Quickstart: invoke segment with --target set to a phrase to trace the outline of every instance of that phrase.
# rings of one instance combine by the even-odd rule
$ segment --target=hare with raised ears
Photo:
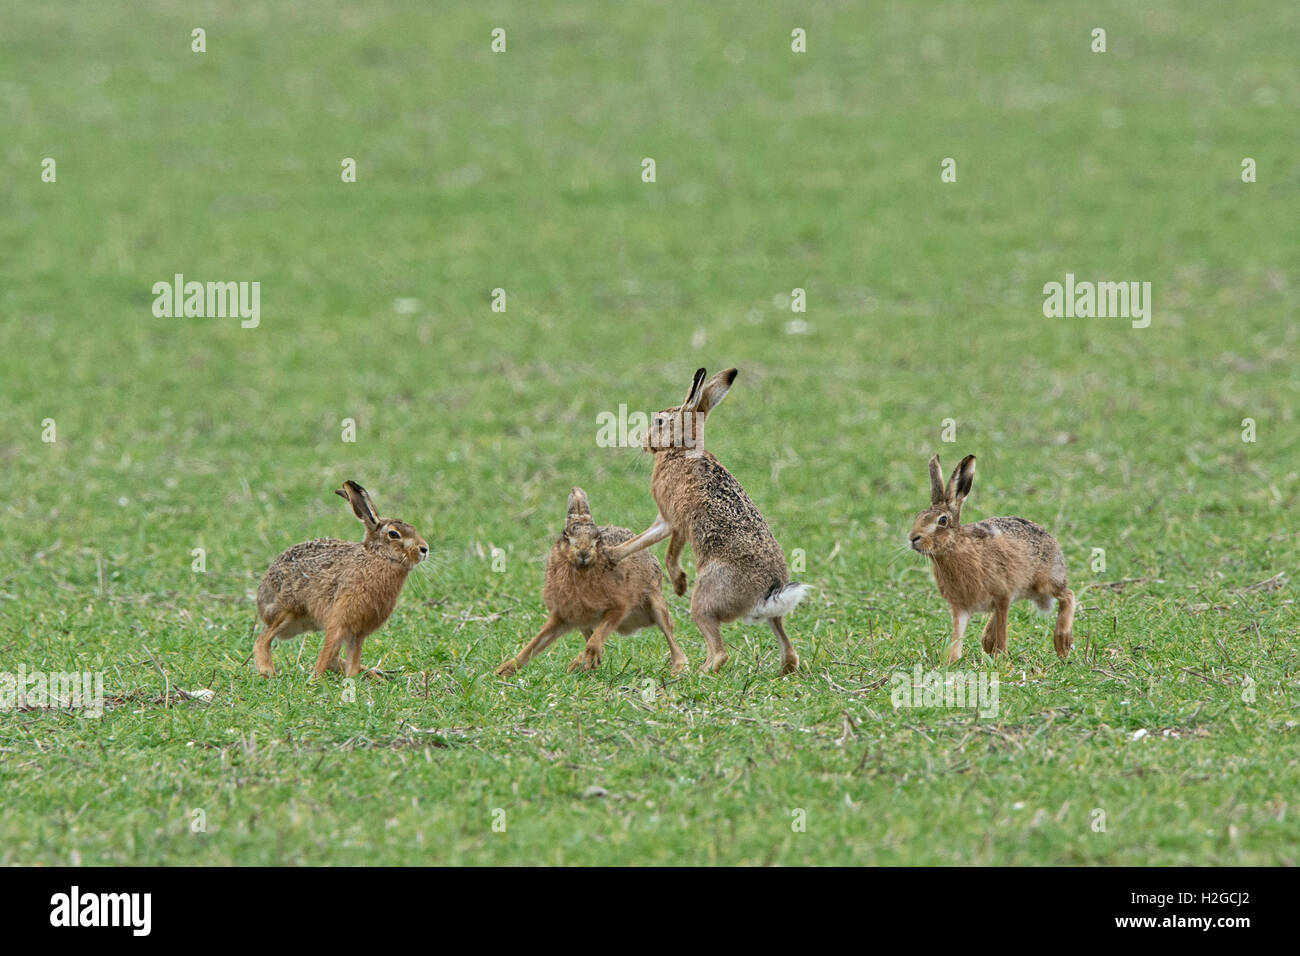
[[[271,653],[271,641],[289,638],[305,632],[325,630],[325,640],[314,670],[313,679],[332,669],[354,677],[361,671],[360,657],[363,641],[386,621],[394,608],[410,570],[428,556],[428,546],[413,526],[403,521],[378,517],[367,491],[351,479],[335,492],[348,500],[365,529],[363,542],[352,542],[333,539],[318,539],[293,546],[274,559],[259,587],[257,597],[259,615],[265,627],[254,644],[256,667],[267,678],[276,675]],[[340,661],[340,651],[346,652],[346,661]]]
[[[1071,650],[1074,595],[1067,585],[1066,565],[1061,547],[1047,530],[1020,517],[992,517],[967,526],[960,523],[961,506],[972,489],[976,456],[965,456],[945,485],[937,454],[929,461],[931,506],[917,515],[909,539],[912,549],[930,558],[938,589],[952,610],[953,636],[946,661],[949,665],[960,659],[965,628],[972,613],[991,613],[981,636],[982,647],[989,655],[1007,651],[1007,623],[1010,604],[1023,598],[1033,601],[1041,613],[1050,613],[1053,598],[1059,603],[1053,645],[1063,660]]]
[[[585,491],[575,486],[569,497],[565,529],[549,553],[542,598],[550,613],[541,631],[513,657],[495,671],[500,677],[513,674],[562,635],[578,628],[587,640],[584,650],[570,663],[569,670],[595,668],[602,660],[604,643],[614,631],[627,635],[652,624],[659,627],[669,644],[672,674],[679,674],[689,663],[674,639],[672,619],[661,589],[662,570],[657,559],[647,552],[617,564],[609,557],[610,548],[633,537],[629,529],[609,525],[597,526],[592,519]]]
[[[689,542],[697,557],[697,578],[691,604],[691,616],[708,644],[708,655],[702,670],[717,672],[729,658],[721,634],[721,624],[739,619],[752,623],[767,620],[781,645],[781,674],[795,672],[800,660],[783,627],[783,619],[805,595],[807,586],[791,582],[785,556],[759,511],[733,475],[703,446],[703,427],[710,413],[724,399],[737,375],[735,368],[723,371],[705,383],[706,369],[699,369],[682,404],[655,414],[648,430],[645,447],[655,455],[650,489],[660,514],[648,529],[612,551],[618,561],[668,537],[667,569],[677,595],[685,594],[687,581],[679,560],[684,545]]]

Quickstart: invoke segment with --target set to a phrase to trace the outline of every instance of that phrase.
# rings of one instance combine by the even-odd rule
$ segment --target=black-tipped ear
[[[975,471],[975,463],[976,459],[974,455],[967,455],[959,464],[954,471],[950,479],[948,489],[948,498],[954,503],[959,505],[969,494],[972,488]]]
[[[699,397],[701,384],[708,373],[705,368],[701,368],[696,371],[691,387],[686,397],[683,402],[681,408],[686,409],[692,407]]]
[[[931,506],[938,506],[946,501],[946,490],[941,469],[939,456],[935,454],[929,461],[929,470],[931,490]]]
[[[739,370],[735,368],[730,368],[719,373],[712,378],[700,389],[696,404],[698,412],[706,414],[722,402],[734,382]]]
[[[369,495],[364,488],[354,481],[346,480],[342,489],[337,489],[336,493],[349,501],[356,516],[369,530],[378,526],[379,520]]]
[[[587,497],[583,489],[575,486],[572,489],[568,499],[567,512],[570,519],[581,516],[590,516],[590,511]]]

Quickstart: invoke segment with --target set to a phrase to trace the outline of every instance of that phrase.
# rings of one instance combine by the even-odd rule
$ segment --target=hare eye
[[[937,524],[940,526],[946,526],[948,523],[948,519],[947,515],[940,515],[937,520]]]
[[[393,539],[396,539],[400,537],[399,531],[389,529],[388,536]]]

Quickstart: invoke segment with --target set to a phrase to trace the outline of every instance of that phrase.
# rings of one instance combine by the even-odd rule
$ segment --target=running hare
[[[946,661],[949,665],[960,659],[965,628],[972,613],[992,612],[980,639],[984,650],[990,655],[1007,651],[1007,625],[1010,603],[1030,598],[1041,613],[1050,613],[1053,597],[1059,604],[1053,644],[1063,660],[1071,650],[1074,595],[1068,587],[1065,560],[1059,543],[1045,528],[1019,517],[992,517],[967,526],[960,523],[961,508],[972,487],[975,470],[975,455],[966,455],[944,484],[938,454],[930,458],[931,505],[916,517],[909,539],[912,549],[930,558],[937,587],[952,609],[953,637]]]

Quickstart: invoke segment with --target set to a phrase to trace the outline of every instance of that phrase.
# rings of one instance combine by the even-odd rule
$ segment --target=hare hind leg
[[[728,655],[721,633],[721,625],[746,615],[756,602],[750,595],[744,575],[738,573],[725,562],[707,562],[698,569],[691,600],[691,617],[708,644],[708,654],[701,668],[702,672],[717,672],[726,664]]]
[[[272,615],[269,623],[255,641],[254,648],[255,661],[259,671],[265,676],[274,677],[277,673],[272,661],[271,645],[273,641],[282,641],[316,629],[317,625],[311,617],[293,609],[281,609]]]
[[[769,618],[769,624],[780,642],[782,657],[780,674],[785,675],[796,672],[799,665],[799,657],[793,645],[784,630],[782,617]]]
[[[728,655],[720,632],[720,623],[714,616],[692,609],[692,619],[706,641],[708,648],[707,656],[701,667],[701,673],[716,673],[727,663]]]
[[[276,673],[271,654],[271,645],[277,634],[282,628],[286,620],[286,616],[282,615],[266,626],[256,639],[254,645],[254,656],[257,669],[264,676],[269,678],[274,677]]]
[[[1054,645],[1059,657],[1065,659],[1068,655],[1073,644],[1072,625],[1075,606],[1075,599],[1072,591],[1067,587],[1061,585],[1054,595],[1058,601],[1058,615],[1054,630]]]

